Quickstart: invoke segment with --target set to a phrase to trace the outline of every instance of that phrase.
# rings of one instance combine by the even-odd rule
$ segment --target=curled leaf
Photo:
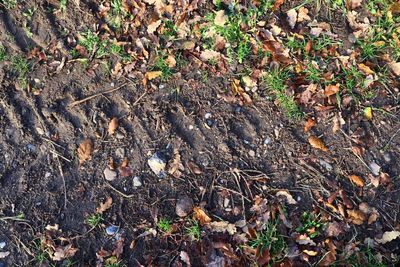
[[[360,187],[364,187],[365,183],[363,178],[357,175],[350,175],[348,178],[355,184]]]
[[[100,205],[96,210],[97,213],[102,213],[109,209],[110,208],[111,208],[113,201],[112,197],[110,196],[104,201],[106,202],[100,203]]]
[[[90,159],[93,152],[93,144],[92,140],[88,138],[89,139],[86,139],[82,142],[77,150],[77,156],[78,154],[80,164],[84,163],[86,160]]]
[[[146,72],[145,77],[149,80],[150,80],[160,77],[162,75],[162,71],[149,71],[151,72]]]
[[[194,217],[199,221],[201,225],[204,225],[210,223],[212,221],[210,217],[205,213],[205,211],[198,207],[194,207],[193,209],[194,213]]]
[[[328,149],[325,145],[321,139],[315,136],[310,136],[308,139],[308,140],[310,144],[313,148],[319,149],[325,152],[329,150]]]

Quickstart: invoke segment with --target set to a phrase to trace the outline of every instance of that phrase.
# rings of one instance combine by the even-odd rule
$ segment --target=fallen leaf
[[[100,203],[100,205],[96,210],[96,212],[101,214],[110,208],[111,208],[113,201],[112,197],[110,196],[104,201],[106,202]]]
[[[162,75],[162,71],[149,71],[151,72],[146,72],[145,76],[148,80],[152,80],[161,76]]]
[[[214,20],[214,24],[218,26],[224,26],[228,18],[229,17],[225,14],[225,10],[223,9],[222,9],[218,11],[217,10],[216,15]]]
[[[183,251],[181,251],[180,254],[180,259],[185,263],[187,267],[191,267],[190,257],[189,256],[187,252]]]
[[[350,10],[351,9],[355,9],[361,6],[362,4],[362,0],[350,0],[349,3]]]
[[[297,202],[289,192],[284,190],[280,190],[282,191],[278,191],[276,194],[277,197],[282,196],[284,196],[286,199],[288,204],[292,204],[293,205],[297,204]]]
[[[120,257],[123,253],[124,241],[124,237],[120,237],[116,242],[116,246],[113,251],[112,254],[112,255],[118,257],[116,258],[120,258]]]
[[[244,76],[243,75],[242,80],[246,87],[252,88],[256,86],[257,86],[257,82],[249,76]]]
[[[169,68],[173,68],[175,67],[177,63],[176,64],[176,60],[174,56],[170,54],[165,61],[167,64]]]
[[[304,125],[304,132],[306,132],[310,131],[310,129],[316,125],[316,121],[314,119],[310,118],[308,118]]]
[[[336,248],[338,247],[336,247],[331,239],[327,239],[324,241],[327,246],[328,246],[328,253],[325,254],[322,260],[318,265],[319,266],[332,266],[332,263],[336,261],[336,253],[337,255]]]
[[[301,245],[307,245],[316,246],[316,243],[309,237],[305,234],[301,234],[296,237],[296,242]]]
[[[185,50],[192,50],[195,46],[195,42],[191,41],[187,41],[182,44],[182,48]]]
[[[202,172],[202,171],[198,165],[193,162],[188,162],[188,164],[187,165],[191,172],[193,172],[193,173],[198,175],[203,173]]]
[[[217,59],[221,57],[221,53],[220,53],[216,51],[207,49],[207,50],[202,51],[200,55],[200,57],[203,61],[207,61],[213,59]]]
[[[373,111],[372,107],[366,107],[365,109],[364,107],[363,113],[365,118],[369,120],[372,120],[373,116]]]
[[[74,256],[75,254],[78,250],[77,248],[73,248],[71,244],[68,245],[63,247],[56,247],[53,255],[50,255],[51,259],[55,261],[61,261],[67,258]]]
[[[108,128],[108,132],[110,135],[114,134],[119,125],[119,123],[118,118],[114,117],[110,122]]]
[[[369,225],[375,222],[379,217],[379,213],[375,212],[372,212],[368,218],[368,225]]]
[[[357,175],[351,175],[347,177],[355,184],[360,187],[364,187],[365,183],[363,178]]]
[[[395,2],[389,7],[391,8],[389,8],[392,14],[395,15],[400,14],[400,4],[399,2]]]
[[[396,76],[400,76],[400,62],[393,62],[388,65],[389,67]]]
[[[347,210],[347,213],[350,219],[354,224],[359,225],[363,224],[367,217],[361,210]]]
[[[383,244],[390,242],[400,237],[400,231],[388,231],[383,234],[382,238],[376,240],[378,243]]]
[[[270,259],[270,253],[269,249],[265,249],[261,248],[261,252],[260,254],[258,250],[257,253],[258,254],[259,254],[257,258],[257,262],[258,266],[265,266],[269,263]]]
[[[233,235],[237,232],[236,227],[235,225],[226,221],[220,221],[216,222],[211,222],[206,226],[213,232],[222,232],[220,233],[226,232],[230,234],[228,235]]]
[[[286,0],[276,0],[272,9],[274,11],[278,10],[280,7],[285,1]]]
[[[321,139],[315,136],[310,136],[308,139],[308,140],[310,144],[313,148],[319,149],[325,152],[329,150],[328,149],[325,145]]]
[[[292,29],[295,27],[297,20],[297,11],[295,9],[291,9],[285,14],[287,14],[287,18],[289,25]]]
[[[308,17],[308,9],[304,7],[300,7],[298,11],[297,20],[297,22],[308,21],[312,20],[311,19],[309,15]]]
[[[93,152],[93,144],[92,140],[88,138],[89,139],[86,139],[80,144],[78,150],[77,148],[77,153],[78,155],[80,164],[84,163],[85,161],[90,159]]]
[[[162,20],[159,20],[155,21],[151,23],[147,26],[147,31],[149,34],[153,34],[161,24],[162,22]]]
[[[168,163],[167,172],[171,175],[176,178],[178,178],[181,176],[182,172],[184,169],[184,167],[181,161],[181,157],[179,153],[178,149],[174,149],[174,155],[171,161]]]
[[[346,208],[351,209],[353,208],[353,204],[348,197],[344,190],[340,189],[342,190],[339,190],[339,194],[342,199],[344,204],[345,204]]]
[[[339,92],[339,84],[333,85],[331,84],[327,86],[324,91],[325,96],[328,97],[335,94]]]
[[[212,221],[210,217],[200,208],[198,207],[194,207],[193,209],[194,213],[194,217],[199,221],[201,225],[204,225],[210,223]]]
[[[362,63],[358,64],[359,69],[365,73],[366,74],[373,74],[375,73],[371,68],[366,65]]]
[[[310,256],[315,256],[319,253],[318,252],[309,250],[303,250],[303,254],[304,253]]]

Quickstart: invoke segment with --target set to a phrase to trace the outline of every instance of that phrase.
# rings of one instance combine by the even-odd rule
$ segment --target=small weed
[[[192,241],[199,241],[201,238],[201,228],[199,222],[195,220],[192,220],[191,223],[192,224],[191,226],[186,228],[187,235],[189,236]]]
[[[320,83],[323,78],[322,76],[323,74],[322,70],[319,68],[317,62],[313,61],[307,66],[307,67],[304,72],[305,72],[306,78],[309,82],[314,83]]]
[[[4,6],[7,9],[11,9],[16,7],[18,1],[16,0],[0,0],[0,5]]]
[[[351,67],[347,69],[343,68],[343,77],[345,85],[345,86],[348,92],[354,96],[354,90],[363,84],[364,79],[364,75],[354,66]]]
[[[154,69],[162,72],[161,79],[161,80],[165,81],[172,77],[173,73],[172,69],[169,66],[167,62],[167,55],[163,53],[159,53],[154,65]]]
[[[68,3],[68,0],[60,0],[60,8],[61,12],[65,13],[64,12],[66,11]]]
[[[0,45],[0,61],[3,61],[7,59],[7,52],[4,46],[2,45]]]
[[[163,35],[167,37],[168,38],[174,38],[178,33],[178,29],[174,22],[170,20],[165,20],[163,23]]]
[[[268,74],[263,77],[263,83],[266,85],[267,89],[274,93],[280,104],[286,112],[289,118],[296,119],[300,119],[303,115],[295,101],[293,96],[289,96],[286,91],[287,88],[285,83],[288,79],[290,75],[289,75],[288,71],[275,70],[268,73]]]
[[[16,56],[12,56],[11,61],[11,67],[14,72],[18,75],[18,80],[21,86],[21,87],[26,88],[28,87],[28,74],[30,70],[31,67],[29,61],[25,58],[21,56],[17,55]]]
[[[374,255],[372,250],[368,247],[369,248],[364,248],[354,253],[342,263],[337,263],[339,264],[333,266],[343,266],[342,264],[346,266],[351,265],[349,266],[356,267],[384,267],[389,266],[382,262]]]
[[[306,40],[304,39],[305,38],[301,39],[294,35],[291,35],[287,37],[286,46],[291,49],[291,50],[295,52],[299,51],[300,52],[304,52],[306,44]]]
[[[123,19],[125,18],[126,14],[126,12],[123,6],[123,1],[121,0],[112,0],[110,1],[111,7],[111,11],[109,15],[109,22],[111,26],[115,29],[119,30],[121,28]]]
[[[266,225],[265,229],[261,233],[257,233],[255,239],[249,241],[249,246],[253,248],[257,248],[262,251],[268,249],[272,259],[278,259],[282,257],[287,246],[283,236],[279,232],[277,228],[278,221],[272,222],[274,221],[269,221]]]
[[[86,221],[88,225],[89,225],[94,228],[98,226],[103,220],[103,218],[101,214],[97,213],[95,214],[93,214],[88,217]]]
[[[160,228],[160,230],[164,231],[162,232],[168,233],[172,232],[173,228],[172,229],[172,224],[171,220],[170,220],[166,218],[161,218],[157,224],[158,228]]]
[[[41,246],[41,242],[39,241],[35,241],[33,244],[33,245],[35,252],[34,257],[34,261],[40,266],[42,266],[42,264],[45,264],[49,262],[50,258],[48,251]]]
[[[109,45],[106,41],[102,41],[99,37],[99,36],[89,30],[87,32],[82,34],[82,38],[78,42],[87,50],[89,54],[95,53],[96,57],[97,58],[101,58],[105,57],[109,55],[109,51],[108,49]]]
[[[21,13],[29,20],[32,20],[34,14],[36,10],[33,8],[27,8],[29,9],[25,9],[27,10]]]
[[[304,212],[301,217],[299,221],[303,224],[296,229],[300,234],[301,233],[305,233],[311,238],[313,238],[319,236],[324,225],[324,223],[320,217],[322,216],[319,214],[316,215],[312,213],[308,212]]]
[[[342,45],[342,42],[333,40],[332,38],[325,34],[320,34],[322,35],[317,38],[311,38],[311,39],[313,43],[313,49],[317,51],[331,47],[335,45],[339,46]]]

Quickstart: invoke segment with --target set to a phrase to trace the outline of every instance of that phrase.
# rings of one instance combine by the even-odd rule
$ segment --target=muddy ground
[[[218,77],[190,62],[181,72],[165,82],[156,82],[154,87],[143,85],[139,76],[111,78],[103,64],[91,71],[78,62],[67,59],[64,67],[58,71],[48,64],[35,64],[29,76],[40,93],[21,88],[7,61],[0,62],[0,240],[11,254],[0,261],[0,266],[37,266],[37,244],[47,225],[56,225],[78,250],[72,258],[73,266],[95,266],[100,248],[112,250],[115,245],[115,237],[107,235],[104,228],[115,224],[124,238],[124,251],[120,258],[125,266],[182,266],[178,259],[181,251],[187,251],[193,266],[206,266],[216,249],[209,246],[215,236],[228,242],[232,237],[206,234],[200,242],[192,242],[183,235],[185,220],[176,215],[175,208],[178,199],[187,196],[209,213],[212,218],[233,222],[252,216],[251,208],[257,196],[268,198],[280,190],[289,190],[298,204],[289,206],[287,211],[294,224],[305,210],[324,209],[322,200],[341,187],[356,203],[365,202],[379,210],[380,217],[374,225],[350,225],[346,233],[337,238],[337,242],[344,245],[355,237],[361,243],[365,239],[399,227],[400,124],[397,88],[391,88],[397,96],[388,101],[385,95],[374,100],[375,106],[392,105],[391,113],[377,112],[373,122],[366,120],[362,115],[347,117],[340,133],[332,134],[332,117],[324,118],[313,130],[314,135],[323,136],[330,153],[310,148],[302,122],[291,121],[263,92],[255,99],[253,105],[241,105],[224,101],[220,96],[231,84],[229,77]],[[98,21],[93,14],[96,5],[90,1],[81,1],[79,9],[70,4],[70,14],[61,18],[48,14],[53,1],[33,1],[25,4],[36,7],[30,36],[21,28],[24,18],[20,10],[0,10],[0,41],[10,53],[26,54],[35,47],[57,46],[59,52],[52,55],[52,60],[61,61],[68,48],[65,39],[71,33],[81,31]],[[163,153],[167,159],[172,158],[174,148],[179,152],[184,169],[179,177],[168,176],[161,179],[152,172],[148,165],[148,159],[156,152]],[[370,165],[373,161],[392,178],[391,188],[381,187],[364,190],[354,187],[345,176],[355,173],[367,177],[372,174]],[[104,179],[103,170],[108,167],[110,156],[118,166],[127,157],[133,174],[109,182]],[[157,227],[155,221],[162,217],[169,218],[183,227],[171,235],[142,235],[146,230]],[[111,195],[113,206],[104,213],[104,221],[93,230],[85,221]],[[91,159],[80,164],[77,152],[80,143],[87,138],[92,139],[94,150]],[[356,156],[351,150],[354,135],[360,136],[367,148],[362,158]],[[123,85],[119,90],[98,96],[79,104],[71,105],[74,101]],[[115,117],[119,119],[119,126],[113,136],[107,133],[109,121]],[[382,251],[399,255],[400,244],[395,242]],[[135,187],[132,182],[135,176],[140,177],[142,185]],[[344,35],[345,26],[338,25],[338,31]],[[239,169],[242,174],[237,181],[236,173]],[[55,266],[67,266],[65,260]],[[247,266],[246,261],[239,261],[241,266]],[[197,168],[187,167],[193,163]]]

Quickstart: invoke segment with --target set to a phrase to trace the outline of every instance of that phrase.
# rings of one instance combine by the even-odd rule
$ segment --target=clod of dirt
[[[117,177],[117,173],[109,168],[110,167],[106,167],[104,170],[104,176],[107,181],[112,181],[116,179]]]
[[[148,164],[152,171],[160,178],[165,178],[166,176],[165,170],[166,164],[166,162],[162,154],[158,152],[155,152],[152,157],[148,159]]]
[[[133,185],[134,187],[138,187],[142,186],[142,182],[140,177],[136,176],[133,178]]]
[[[176,204],[176,208],[175,210],[177,215],[182,218],[187,216],[192,210],[193,206],[193,200],[187,196],[182,196],[184,197],[179,198]]]

